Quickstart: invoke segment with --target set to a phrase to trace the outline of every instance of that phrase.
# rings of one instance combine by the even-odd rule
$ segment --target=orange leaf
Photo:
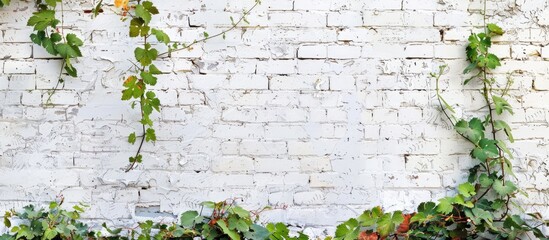
[[[129,1],[130,0],[115,0],[114,3],[115,7],[120,8],[122,8],[127,9]]]
[[[412,216],[412,214],[403,214],[404,220],[399,226],[397,230],[397,234],[398,233],[402,234],[408,232],[410,229],[410,220]]]
[[[374,233],[361,232],[359,235],[358,240],[378,240],[379,236],[377,233],[373,232]]]

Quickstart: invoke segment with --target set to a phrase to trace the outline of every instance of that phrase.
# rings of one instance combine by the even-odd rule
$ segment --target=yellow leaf
[[[114,3],[114,5],[118,8],[122,8],[126,9],[128,5],[129,0],[115,0]]]

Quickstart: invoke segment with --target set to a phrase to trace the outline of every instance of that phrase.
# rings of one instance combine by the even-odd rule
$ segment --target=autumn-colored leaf
[[[114,3],[115,7],[120,8],[122,8],[126,10],[128,9],[128,6],[129,0],[115,0]]]
[[[397,230],[397,233],[402,234],[407,233],[410,229],[410,219],[412,218],[413,214],[403,214],[404,220],[399,226]]]
[[[365,232],[361,232],[359,235],[358,240],[378,240],[379,238],[379,234],[375,232],[371,233]]]

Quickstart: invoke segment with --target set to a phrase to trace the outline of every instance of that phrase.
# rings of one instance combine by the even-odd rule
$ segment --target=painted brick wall
[[[451,193],[473,163],[467,153],[469,147],[445,122],[438,109],[433,81],[427,76],[444,63],[450,67],[443,80],[446,98],[463,114],[470,115],[485,112],[477,85],[462,86],[462,70],[466,65],[464,47],[470,31],[482,31],[481,1],[462,0],[267,0],[249,17],[250,25],[230,32],[225,39],[217,39],[159,61],[157,65],[165,72],[155,89],[163,103],[162,114],[156,114],[158,143],[144,146],[145,163],[129,174],[121,171],[136,148],[126,142],[127,135],[138,127],[139,114],[119,99],[123,77],[131,66],[135,41],[128,38],[126,24],[109,10],[92,21],[82,10],[91,8],[91,1],[75,0],[65,3],[67,29],[85,38],[84,56],[75,64],[82,75],[76,79],[68,78],[52,98],[53,106],[43,106],[48,90],[55,86],[60,62],[29,41],[30,30],[25,24],[33,9],[32,3],[14,0],[12,5],[0,11],[0,210],[49,201],[61,192],[69,203],[82,201],[92,204],[86,217],[115,224],[128,224],[152,216],[163,218],[197,207],[201,201],[240,197],[247,208],[275,207],[262,216],[265,221],[284,221],[306,227],[307,231],[322,234],[323,229],[375,205],[382,205],[389,210],[401,208],[412,210],[420,201],[433,200]],[[508,34],[497,39],[493,51],[505,60],[497,71],[494,78],[503,81],[510,76],[514,81],[511,92],[515,115],[505,117],[512,125],[517,141],[513,145],[518,182],[531,196],[520,200],[549,217],[549,142],[549,78],[549,38],[549,4],[547,0],[503,0],[488,2],[490,20],[503,26]],[[230,26],[229,16],[238,17],[243,8],[253,5],[252,0],[156,0],[162,14],[152,23],[170,33],[173,40],[189,42],[198,38],[204,30],[214,34]]]

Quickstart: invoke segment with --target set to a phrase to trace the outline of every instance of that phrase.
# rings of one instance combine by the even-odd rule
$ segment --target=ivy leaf
[[[463,135],[468,139],[472,141],[475,145],[476,144],[483,138],[484,138],[484,131],[485,129],[481,120],[477,118],[474,118],[467,122],[465,120],[461,120],[455,124],[455,128],[457,132]]]
[[[44,31],[47,27],[51,27],[55,28],[56,26],[59,22],[60,21],[55,18],[55,11],[51,10],[42,10],[38,12],[34,12],[32,18],[31,16],[27,22],[27,26],[34,26],[34,30],[40,31]]]
[[[471,152],[472,157],[476,158],[482,162],[486,162],[488,158],[495,158],[499,156],[499,152],[497,147],[496,145],[496,141],[484,138],[479,141],[479,142],[478,146]]]
[[[66,39],[68,44],[75,47],[79,47],[83,45],[83,41],[74,34],[71,33],[66,35]]]
[[[131,163],[138,162],[136,163],[141,163],[142,161],[142,155],[140,154],[135,157],[130,157],[129,160]]]
[[[77,77],[78,73],[76,68],[69,63],[68,59],[65,59],[66,63],[64,68],[68,75],[72,77]]]
[[[467,182],[464,183],[458,186],[458,192],[465,197],[468,197],[466,198],[472,197],[475,193],[476,195],[475,188],[471,183]]]
[[[474,208],[470,210],[467,209],[465,212],[468,217],[476,224],[478,224],[483,220],[491,225],[491,224],[493,220],[493,215],[489,212],[485,210],[478,208]]]
[[[56,47],[55,43],[52,38],[43,38],[40,45],[50,54],[53,55],[57,55],[58,53],[57,49],[56,51]]]
[[[512,114],[514,114],[512,107],[506,100],[500,97],[496,96],[492,96],[493,101],[494,101],[496,113],[499,115],[500,115],[504,112],[502,111],[507,111]]]
[[[249,231],[249,229],[248,225],[243,219],[239,219],[239,218],[233,215],[234,216],[229,217],[228,221],[228,225],[231,230],[237,230],[241,232],[245,232]]]
[[[0,7],[6,6],[10,4],[10,0],[0,0]]]
[[[139,36],[144,37],[148,35],[150,30],[150,27],[146,25],[145,24],[144,20],[140,18],[132,18],[132,20],[130,22],[129,33],[130,37],[137,37]]]
[[[227,235],[233,240],[239,240],[241,239],[239,234],[235,231],[234,230],[230,230],[227,226],[226,222],[224,221],[217,221],[217,225],[222,229],[223,233]]]
[[[400,224],[404,221],[404,218],[401,211],[396,211],[392,214],[390,213],[384,214],[378,222],[377,230],[380,234],[383,239],[395,231],[396,226]]]
[[[150,48],[150,44],[145,44],[145,49],[141,48],[136,48],[134,52],[136,60],[140,62],[142,66],[147,66],[153,63],[151,62],[156,59],[158,55],[158,51],[156,49],[152,49]]]
[[[157,81],[157,78],[150,72],[141,72],[140,75],[143,80],[143,82],[152,86],[156,85]]]
[[[360,232],[360,228],[357,219],[352,218],[347,221],[337,226],[335,234],[336,239],[347,240],[356,240]]]
[[[196,220],[199,215],[200,214],[196,211],[187,211],[182,214],[180,218],[181,222],[181,225],[185,227],[191,227],[196,223],[195,219]]]
[[[482,187],[488,187],[492,185],[494,181],[493,180],[493,179],[489,177],[486,173],[482,173],[479,177],[479,183],[480,183]]]
[[[161,74],[162,72],[153,64],[152,63],[149,67],[149,72],[154,75]]]
[[[514,138],[512,134],[511,128],[510,127],[505,121],[501,120],[498,120],[494,121],[494,128],[497,130],[504,130],[505,133],[508,137],[510,142],[512,143],[514,142]]]
[[[109,234],[114,235],[118,235],[122,230],[122,228],[115,229],[111,229],[107,227],[106,223],[103,223],[102,226]]]
[[[485,59],[485,63],[486,67],[491,68],[489,69],[494,69],[499,66],[501,66],[500,60],[499,59],[496,55],[492,54],[488,54],[486,58]]]
[[[147,25],[150,23],[152,16],[152,14],[148,11],[147,10],[143,5],[144,3],[143,4],[137,5],[135,9],[135,13],[137,17],[139,17],[143,20],[145,25]]]
[[[155,132],[155,130],[151,128],[149,128],[146,130],[145,137],[147,142],[151,142],[149,141],[155,142],[157,140]]]
[[[57,6],[57,2],[60,0],[45,0],[46,4],[54,8]]]
[[[367,227],[375,225],[379,219],[383,214],[381,207],[377,206],[369,210],[367,210],[357,218],[361,225],[365,227]]]
[[[3,220],[4,224],[7,228],[10,228],[11,226],[11,222],[9,218],[11,217],[11,213],[9,212],[5,212]]]
[[[446,197],[441,199],[440,199],[436,209],[439,213],[446,214],[448,214],[452,212],[453,210],[454,197]]]
[[[239,206],[233,206],[235,207],[231,208],[231,212],[237,215],[242,218],[246,218],[250,216],[250,215],[249,211],[248,211],[243,208]]]
[[[50,240],[56,237],[58,233],[56,233],[58,232],[54,229],[49,228],[45,230],[44,234],[44,238],[48,240]]]
[[[131,133],[128,137],[128,142],[132,144],[135,144],[136,140],[136,133],[134,132],[135,133]]]
[[[144,3],[142,4],[145,9],[149,12],[154,15],[159,14],[159,13],[158,9],[154,6],[153,7],[153,3],[150,1],[144,1],[146,2],[142,2]]]
[[[69,44],[62,43],[56,45],[55,48],[61,57],[66,58],[72,58],[81,57],[82,55],[78,47],[69,45]]]
[[[245,233],[246,240],[247,239],[269,239],[270,233],[265,227],[256,224],[252,224],[250,227],[251,231]]]
[[[489,32],[495,35],[503,35],[505,32],[502,28],[495,24],[489,23],[491,24],[487,24],[487,29],[488,27]]]
[[[153,29],[152,28],[151,33],[156,36],[156,38],[158,41],[163,43],[167,45],[168,44],[171,42],[170,38],[164,31],[157,29]]]
[[[501,196],[506,196],[516,191],[517,189],[517,188],[513,182],[507,181],[504,185],[504,181],[498,179],[494,181],[493,187],[496,192]]]

